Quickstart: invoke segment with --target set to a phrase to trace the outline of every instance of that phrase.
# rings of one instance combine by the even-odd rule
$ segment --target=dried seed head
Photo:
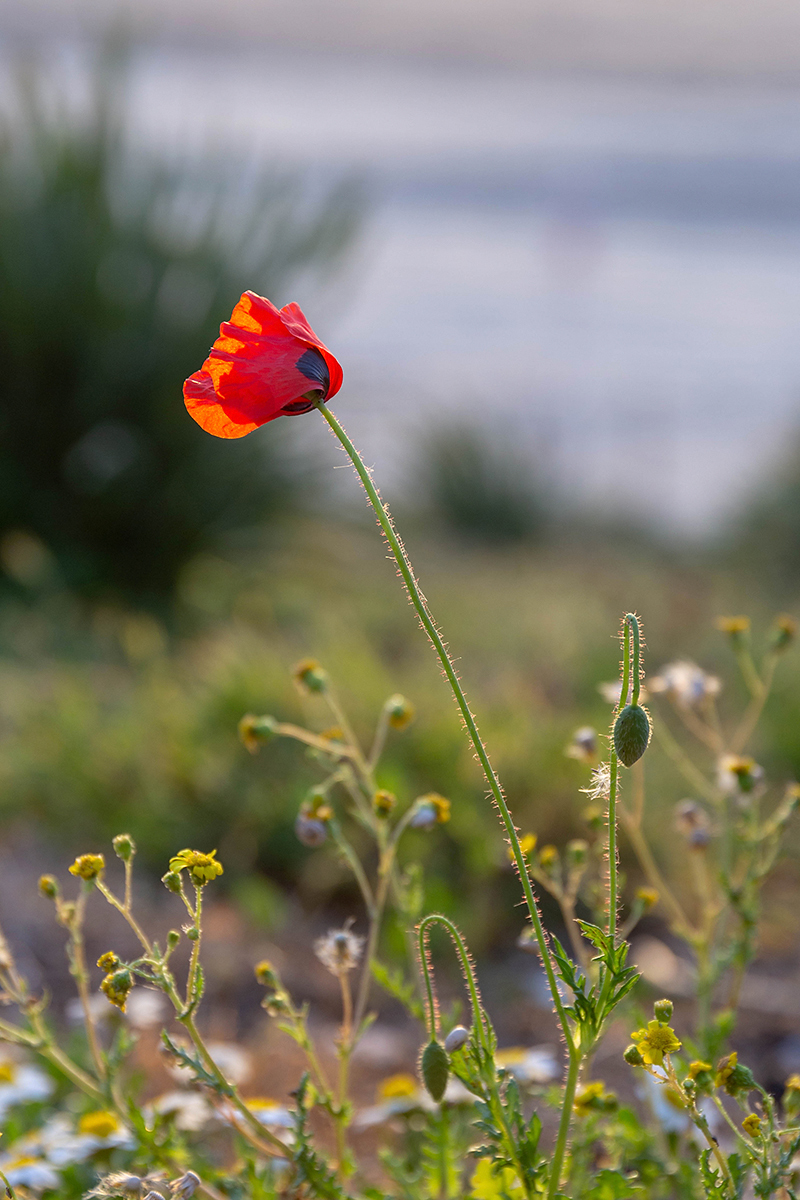
[[[571,741],[566,748],[565,753],[569,757],[588,764],[596,763],[599,753],[599,746],[597,730],[589,726],[583,726],[576,730]]]
[[[721,689],[721,684],[719,679],[706,673],[698,666],[690,661],[681,660],[666,665],[661,669],[660,673],[649,682],[650,692],[666,694],[678,707],[686,709],[700,706],[708,699],[718,695]]]
[[[190,1200],[194,1195],[201,1182],[199,1176],[192,1171],[188,1171],[182,1176],[169,1185],[171,1195],[179,1200]]]
[[[359,962],[364,942],[364,938],[354,934],[348,926],[338,930],[332,930],[316,941],[314,947],[317,957],[332,974],[338,977],[345,975],[355,968]]]

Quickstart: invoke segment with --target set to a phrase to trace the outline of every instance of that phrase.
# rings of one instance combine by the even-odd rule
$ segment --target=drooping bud
[[[629,704],[623,708],[617,717],[613,729],[613,739],[618,758],[626,767],[630,767],[641,758],[647,748],[650,737],[650,723],[646,711],[639,705]]]
[[[112,951],[108,951],[101,955],[97,961],[97,965],[106,975],[111,974],[119,969],[122,964],[116,953]]]
[[[433,1100],[438,1103],[443,1097],[446,1089],[449,1073],[449,1064],[448,1057],[442,1045],[433,1039],[424,1049],[421,1058],[421,1073],[426,1089]]]
[[[175,871],[168,871],[162,878],[162,882],[168,890],[175,894],[180,894],[181,890],[181,878],[179,873]]]

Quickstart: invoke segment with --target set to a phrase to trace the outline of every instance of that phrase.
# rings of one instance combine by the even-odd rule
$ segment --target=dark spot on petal
[[[309,348],[300,357],[295,364],[297,368],[303,376],[315,383],[320,385],[323,400],[327,395],[330,384],[330,377],[327,364],[321,353],[315,349]]]

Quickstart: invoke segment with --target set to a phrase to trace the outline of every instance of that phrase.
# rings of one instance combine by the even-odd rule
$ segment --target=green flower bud
[[[200,937],[200,931],[195,925],[190,927],[186,928],[185,932],[188,939],[194,942],[198,941]]]
[[[756,1088],[756,1081],[750,1069],[744,1065],[738,1063],[738,1056],[735,1051],[718,1062],[714,1083],[715,1087],[722,1087],[729,1095],[736,1097],[741,1093],[746,1093]]]
[[[389,724],[392,728],[400,730],[405,728],[413,721],[415,714],[414,705],[403,696],[399,694],[394,694],[386,700],[385,707]]]
[[[120,834],[115,837],[112,843],[115,853],[122,861],[126,862],[130,861],[136,852],[136,848],[135,843],[129,834]]]
[[[421,1058],[421,1073],[426,1089],[433,1100],[438,1103],[442,1098],[446,1089],[449,1072],[449,1060],[444,1048],[437,1041],[433,1040],[424,1048]]]
[[[587,842],[583,839],[573,839],[567,843],[565,850],[565,859],[568,868],[573,869],[583,868],[587,861],[589,847]]]
[[[58,881],[51,875],[42,875],[39,880],[38,887],[42,896],[53,899],[57,898],[59,894],[59,888]]]
[[[179,873],[175,871],[169,871],[162,877],[162,881],[167,888],[169,890],[175,894],[180,894],[181,890],[181,878]]]
[[[328,689],[329,678],[327,673],[315,659],[305,659],[296,665],[292,672],[296,683],[300,689],[313,693],[323,693]]]
[[[255,966],[254,971],[257,982],[263,986],[270,989],[277,990],[280,986],[280,981],[274,968],[268,960],[263,960]]]
[[[667,999],[663,999],[655,1002],[654,1007],[654,1014],[657,1020],[662,1024],[669,1024],[673,1013],[673,1002]]]
[[[650,723],[646,711],[638,705],[628,705],[622,709],[615,721],[613,731],[613,741],[619,759],[625,767],[630,767],[641,758],[647,748],[650,737]]]
[[[106,976],[100,986],[110,1003],[119,1008],[124,1013],[128,995],[133,986],[133,978],[129,970],[122,969]]]
[[[172,929],[167,933],[167,943],[168,949],[172,950],[176,948],[180,941],[181,935],[178,930]]]
[[[630,1066],[644,1066],[644,1060],[637,1046],[631,1043],[622,1054],[624,1059]]]
[[[277,722],[270,716],[256,716],[248,713],[239,722],[238,730],[240,739],[246,748],[253,754],[257,753],[261,744],[265,743],[275,736],[277,728]]]

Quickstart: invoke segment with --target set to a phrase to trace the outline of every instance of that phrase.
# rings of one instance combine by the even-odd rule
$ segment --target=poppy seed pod
[[[630,704],[623,708],[615,721],[613,729],[613,741],[619,759],[625,767],[630,767],[641,758],[648,746],[650,735],[650,724],[646,711],[639,705]]]
[[[441,1044],[433,1040],[424,1048],[421,1058],[421,1073],[426,1089],[433,1100],[438,1103],[443,1097],[446,1089],[449,1073],[449,1063],[447,1054]]]

